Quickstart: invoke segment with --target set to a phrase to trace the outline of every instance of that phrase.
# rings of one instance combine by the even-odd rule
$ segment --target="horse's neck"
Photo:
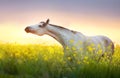
[[[62,28],[62,27],[51,26],[51,25],[48,25],[46,29],[47,29],[47,33],[45,33],[51,36],[59,42],[65,49],[66,47],[71,47],[75,45],[78,44],[79,41],[84,41],[85,40],[84,38],[86,37],[82,33],[79,33],[75,31],[71,31],[72,30],[66,29],[66,28]],[[70,41],[73,41],[73,42]],[[73,43],[74,42],[74,43]]]
[[[64,29],[61,28],[49,25],[48,27],[47,25],[47,33],[45,33],[51,36],[63,45],[63,47],[67,45],[66,44],[69,38],[71,37],[70,32],[69,30],[62,28]]]

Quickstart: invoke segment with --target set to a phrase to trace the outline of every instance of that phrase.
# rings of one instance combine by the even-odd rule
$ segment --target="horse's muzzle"
[[[25,30],[28,34],[30,31],[30,27],[26,27]]]

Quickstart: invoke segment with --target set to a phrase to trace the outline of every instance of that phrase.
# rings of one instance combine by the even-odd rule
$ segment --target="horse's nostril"
[[[30,27],[26,27],[25,30],[27,33],[30,32]]]

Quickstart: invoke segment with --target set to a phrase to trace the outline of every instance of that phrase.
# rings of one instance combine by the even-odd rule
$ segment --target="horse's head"
[[[46,28],[45,27],[49,24],[49,20],[48,18],[46,22],[41,22],[38,24],[32,25],[25,28],[25,30],[27,33],[31,33],[41,36],[45,34],[46,32]]]

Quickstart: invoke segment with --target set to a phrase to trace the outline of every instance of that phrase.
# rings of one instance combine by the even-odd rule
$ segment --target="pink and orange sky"
[[[58,25],[74,30],[78,31],[88,36],[100,35],[104,35],[107,36],[113,40],[113,42],[118,43],[120,43],[120,0],[0,0],[0,42],[7,42],[11,43],[11,42],[15,43],[20,43],[24,44],[29,43],[35,43],[42,44],[48,42],[51,44],[56,43],[58,44],[59,43],[52,38],[46,35],[41,37],[31,34],[27,34],[24,30],[25,27],[29,25],[38,23],[41,21],[46,21],[47,17],[48,18],[50,19],[50,23]]]

